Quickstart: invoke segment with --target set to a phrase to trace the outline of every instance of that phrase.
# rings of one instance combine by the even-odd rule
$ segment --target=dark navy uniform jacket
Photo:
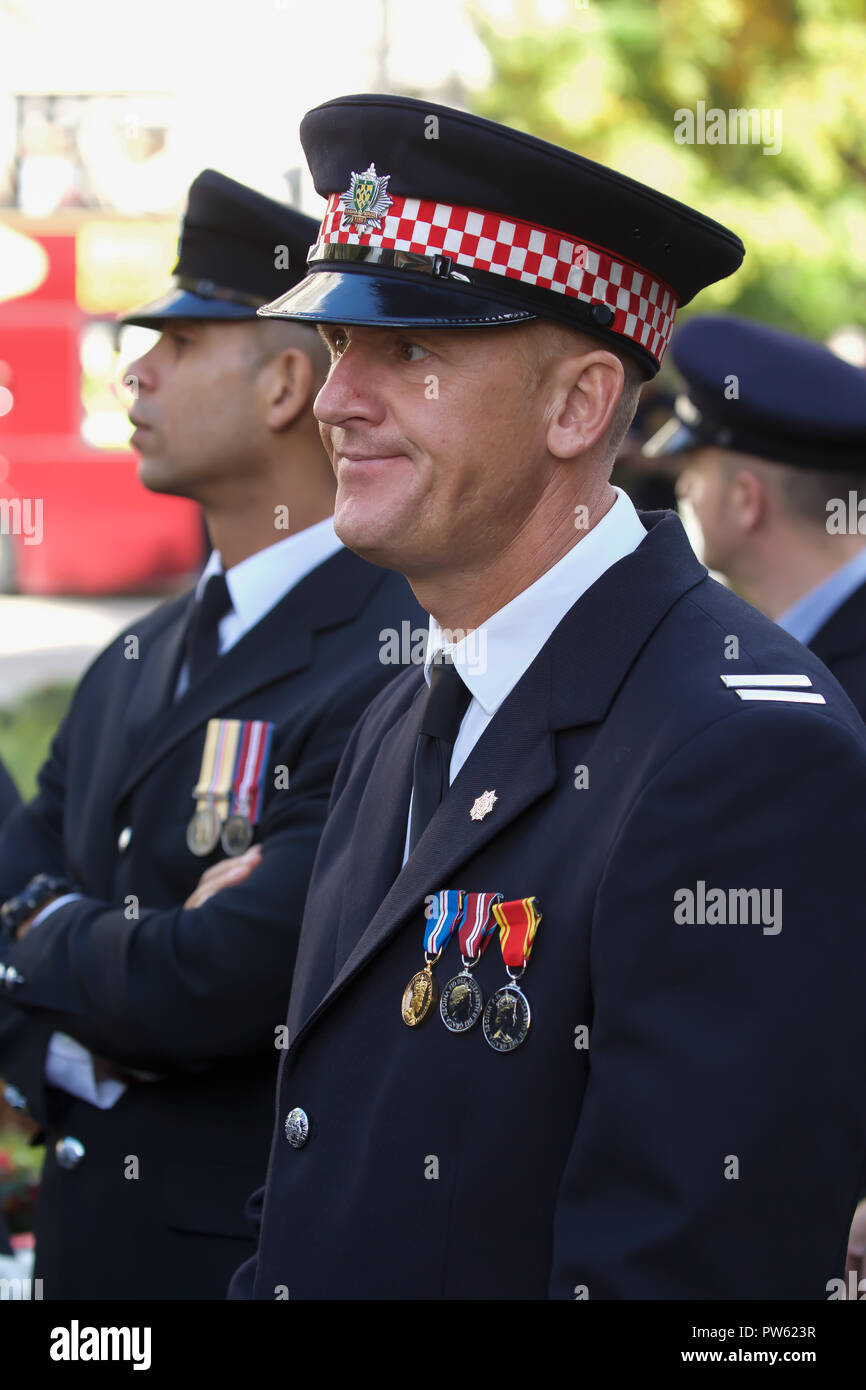
[[[265,1172],[276,1069],[306,888],[338,760],[358,715],[398,668],[380,663],[380,632],[407,619],[427,624],[404,580],[341,550],[304,578],[219,660],[212,673],[172,704],[190,595],[169,603],[136,625],[140,659],[126,660],[124,634],[105,650],[85,674],[41,773],[39,795],[9,818],[0,834],[0,899],[15,893],[39,870],[64,875],[83,891],[85,899],[59,908],[19,942],[0,941],[0,958],[21,975],[0,1015],[0,1071],[22,1091],[45,1133],[47,1156],[39,1199],[36,1274],[44,1279],[44,1298],[222,1298],[231,1272],[252,1246],[243,1203]],[[195,911],[182,907],[206,867],[224,855],[196,858],[185,845],[207,722],[212,716],[268,720],[276,725],[271,763],[288,768],[288,789],[278,789],[270,770],[258,838],[263,860],[243,884],[225,889]],[[163,1079],[131,1086],[112,1109],[102,1110],[44,1082],[46,1046],[54,1030],[70,1034],[100,1057]],[[66,1135],[79,1139],[87,1152],[74,1172],[58,1167],[54,1145]],[[133,831],[125,852],[117,841],[125,826]]]
[[[810,641],[809,646],[833,673],[866,721],[866,585],[862,585],[847,598]]]
[[[708,578],[671,514],[643,514],[649,537],[605,573],[570,610],[483,733],[401,871],[415,742],[427,686],[419,669],[402,675],[370,706],[346,748],[311,880],[289,1010],[290,1047],[281,1057],[269,1175],[250,1208],[261,1213],[260,1250],[234,1277],[232,1296],[260,1298],[826,1298],[826,1282],[839,1275],[866,1154],[863,869],[866,834],[866,732],[853,707],[820,662],[762,615]],[[510,1055],[494,1052],[480,1030],[451,1035],[436,1014],[411,1031],[400,1019],[401,991],[421,964],[425,897],[446,887],[538,897],[543,917],[522,986],[533,1010],[529,1037]],[[713,889],[781,890],[780,921],[677,922],[675,894]],[[825,704],[741,700],[720,676],[806,674]],[[486,998],[506,980],[495,937],[475,972]],[[302,1148],[289,1145],[283,1123],[294,1106],[305,1109],[311,1132]],[[440,986],[461,967],[454,943],[434,968]],[[472,803],[488,789],[499,799],[483,820],[470,819]]]
[[[18,804],[19,798],[17,790],[11,778],[4,765],[0,762],[0,825],[11,810]]]

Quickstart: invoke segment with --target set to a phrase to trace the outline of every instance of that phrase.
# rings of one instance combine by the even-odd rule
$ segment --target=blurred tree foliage
[[[28,800],[35,794],[37,774],[48,754],[52,739],[66,712],[74,687],[70,685],[60,685],[37,689],[8,709],[0,709],[0,757],[16,783],[23,799]]]
[[[492,60],[493,78],[489,88],[472,99],[477,113],[515,126],[611,166],[697,208],[738,232],[748,249],[741,271],[699,296],[699,312],[723,308],[823,339],[841,323],[866,325],[866,11],[863,0],[571,0],[475,0],[469,11]],[[782,150],[766,155],[762,144],[682,144],[675,141],[676,111],[699,104],[725,111],[742,108],[781,112]]]

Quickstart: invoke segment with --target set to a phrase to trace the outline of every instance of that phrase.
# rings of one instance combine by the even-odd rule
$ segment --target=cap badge
[[[353,223],[358,231],[379,230],[381,226],[381,218],[392,205],[393,200],[386,191],[390,175],[377,176],[374,163],[361,173],[352,172],[349,188],[338,198],[344,210],[340,230],[351,229]]]

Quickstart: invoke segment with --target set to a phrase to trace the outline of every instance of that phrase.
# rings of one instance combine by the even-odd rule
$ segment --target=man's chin
[[[147,459],[140,455],[137,471],[139,481],[146,490],[159,494],[185,496],[186,494],[183,488],[179,486],[179,481],[169,466],[157,460]]]
[[[338,497],[334,515],[334,531],[345,546],[363,558],[384,568],[401,570],[400,557],[402,551],[396,532],[394,517],[387,517],[358,504],[356,499],[349,499],[341,505]]]

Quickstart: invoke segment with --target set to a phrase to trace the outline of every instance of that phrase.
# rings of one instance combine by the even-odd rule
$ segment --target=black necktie
[[[219,622],[233,607],[224,573],[210,575],[201,597],[194,604],[185,636],[185,656],[190,687],[198,681],[215,665],[219,655]]]
[[[453,749],[463,717],[471,699],[471,693],[460,677],[451,660],[447,658],[433,663],[430,683],[416,745],[414,764],[412,809],[410,832],[410,854],[449,788],[449,770]]]

